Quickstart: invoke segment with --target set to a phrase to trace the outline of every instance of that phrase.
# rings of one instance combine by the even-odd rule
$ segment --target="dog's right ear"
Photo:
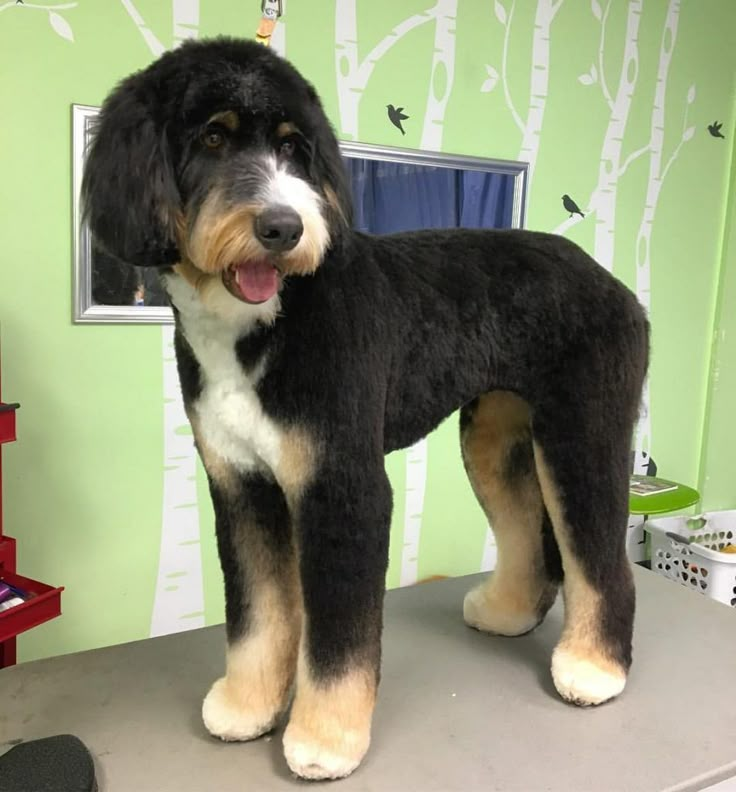
[[[140,266],[162,266],[174,263],[180,258],[176,242],[176,221],[180,208],[180,198],[172,165],[165,125],[154,117],[152,110],[153,103],[137,80],[137,74],[120,84],[105,102],[94,124],[92,141],[85,164],[82,188],[83,215],[97,244],[109,254],[129,264]]]

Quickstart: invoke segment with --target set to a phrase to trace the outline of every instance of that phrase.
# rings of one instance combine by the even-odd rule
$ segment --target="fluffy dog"
[[[123,81],[104,102],[87,164],[82,193],[92,234],[107,253],[134,265],[160,267],[176,316],[176,351],[184,401],[210,485],[226,594],[227,674],[214,684],[203,704],[207,730],[225,740],[249,740],[271,730],[294,696],[283,745],[290,769],[305,778],[338,778],[356,769],[368,747],[379,672],[383,600],[392,500],[383,454],[418,441],[458,409],[462,452],[471,484],[495,531],[499,553],[496,573],[465,597],[464,618],[470,626],[497,634],[520,635],[539,625],[563,585],[566,609],[564,631],[551,660],[554,682],[563,699],[585,705],[603,702],[622,692],[630,664],[635,591],[625,553],[630,445],[648,359],[648,323],[634,295],[575,245],[561,237],[523,231],[428,230],[380,237],[352,232],[350,191],[338,144],[315,91],[292,66],[264,47],[242,40],[189,42]]]

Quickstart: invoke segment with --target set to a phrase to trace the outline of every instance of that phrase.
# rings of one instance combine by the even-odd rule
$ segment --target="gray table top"
[[[508,790],[609,791],[698,790],[736,773],[736,705],[734,663],[736,656],[736,612],[716,603],[637,568],[638,608],[634,664],[627,689],[618,701],[587,711],[563,703],[555,693],[549,673],[550,656],[562,626],[560,600],[541,627],[530,635],[509,640],[470,631],[461,620],[462,597],[478,576],[435,582],[388,593],[386,601],[383,675],[369,755],[353,776],[337,783],[308,783],[309,790],[329,787],[335,792],[432,792]],[[224,630],[216,627],[39,661],[0,671],[0,743],[66,733],[78,735],[95,755],[101,792],[215,792],[305,789],[308,785],[291,777],[281,753],[281,733],[246,744],[224,744],[208,736],[199,718],[201,699],[224,665]]]

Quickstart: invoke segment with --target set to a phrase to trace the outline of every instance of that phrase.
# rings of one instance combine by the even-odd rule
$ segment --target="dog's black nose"
[[[259,241],[267,250],[275,252],[285,252],[294,248],[301,238],[303,231],[303,225],[299,214],[291,208],[284,206],[275,206],[265,210],[256,218],[255,227],[255,232]]]

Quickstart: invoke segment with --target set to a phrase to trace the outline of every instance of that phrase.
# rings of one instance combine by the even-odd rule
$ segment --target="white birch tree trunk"
[[[614,262],[615,222],[618,181],[634,159],[648,150],[648,145],[635,152],[622,165],[621,158],[623,142],[639,71],[638,46],[638,35],[643,4],[642,0],[629,0],[622,61],[615,97],[609,98],[604,75],[601,70],[597,77],[610,108],[609,120],[601,149],[598,180],[585,207],[586,214],[595,214],[596,219],[593,257],[608,270],[612,271]],[[563,234],[583,219],[578,214],[559,225],[553,233]],[[602,23],[601,39],[603,41],[605,18]],[[603,58],[601,52],[599,63],[602,70]]]
[[[538,0],[533,33],[530,96],[527,117],[522,130],[522,140],[518,160],[529,163],[527,192],[531,187],[538,151],[549,85],[550,39],[550,30],[551,24],[563,0]]]
[[[173,24],[173,47],[179,46],[185,39],[195,39],[198,37],[199,25],[199,0],[172,0]]]
[[[682,142],[692,137],[694,130],[687,128],[687,110],[681,141],[663,171],[662,165],[663,155],[666,93],[669,68],[676,41],[680,7],[680,0],[670,0],[663,32],[660,50],[655,91],[650,126],[650,162],[645,204],[636,242],[636,295],[648,313],[650,308],[651,235],[655,215],[664,177],[677,156]],[[649,452],[652,446],[652,437],[650,411],[649,380],[647,376],[642,399],[642,410],[636,430],[635,459],[643,457],[644,452]],[[689,105],[694,99],[694,85],[689,91],[687,99]]]
[[[455,50],[455,28],[457,9],[457,0],[438,0],[433,61],[430,80],[429,92],[420,146],[424,150],[441,150],[444,119],[454,80]],[[428,461],[428,440],[424,438],[406,451],[406,466],[405,511],[400,573],[400,586],[413,585],[418,580],[418,561]],[[441,96],[436,93],[437,83],[444,77],[445,84]]]
[[[183,403],[173,345],[174,327],[165,324],[162,328],[164,401],[164,449],[162,518],[159,562],[150,629],[151,637],[204,626],[204,601],[198,502],[196,480],[196,451]],[[199,0],[172,0],[172,47],[179,46],[184,40],[197,38],[199,22]],[[154,56],[160,56],[166,48],[149,27],[131,0],[120,0]]]
[[[458,0],[438,0],[435,30],[434,52],[430,80],[428,100],[425,112],[420,149],[436,151],[441,150],[444,121],[447,106],[454,82],[455,52],[455,30]],[[443,91],[438,95],[438,85],[444,79]]]
[[[174,328],[166,325],[162,327],[164,399],[164,467],[162,524],[159,563],[151,626],[151,636],[167,634],[204,626],[204,599],[198,500],[196,480],[196,452],[181,393],[173,344]],[[199,23],[199,0],[172,0],[173,47],[179,46],[184,40],[197,38]]]
[[[595,197],[596,220],[593,257],[608,271],[613,271],[614,258],[615,224],[618,180],[621,168],[621,153],[633,95],[635,89],[639,71],[638,48],[638,33],[642,10],[642,0],[633,0],[629,2],[623,56],[618,87],[612,106],[601,153],[598,182]]]
[[[425,438],[406,450],[406,462],[405,509],[400,572],[400,586],[412,585],[418,581],[418,559],[424,501],[426,485],[427,463],[427,439]]]
[[[157,38],[135,6],[132,0],[121,0],[122,5],[138,29],[153,55],[157,57],[164,53],[166,49],[162,42]]]
[[[662,165],[664,140],[665,106],[668,71],[676,39],[679,14],[680,0],[670,0],[660,51],[655,92],[650,125],[650,154],[649,171],[644,209],[636,241],[636,287],[637,295],[644,306],[649,310],[650,304],[650,248],[652,227],[662,185]]]
[[[377,62],[397,43],[408,33],[419,26],[436,19],[446,0],[437,0],[437,4],[426,12],[409,17],[401,22],[370,51],[363,61],[358,61],[357,20],[356,0],[337,0],[336,5],[335,29],[336,41],[336,73],[341,135],[354,140],[359,140],[359,107],[361,98]]]
[[[158,636],[204,626],[204,606],[199,519],[196,482],[196,456],[191,430],[184,408],[176,365],[173,339],[175,329],[170,325],[162,326],[164,391],[164,460],[163,507],[159,563],[150,631],[150,636]]]
[[[358,113],[361,91],[353,87],[358,69],[357,30],[357,0],[336,0],[335,7],[336,11],[335,26],[336,43],[335,54],[336,60],[335,64],[341,131],[343,137],[349,137],[354,140],[358,140]]]

